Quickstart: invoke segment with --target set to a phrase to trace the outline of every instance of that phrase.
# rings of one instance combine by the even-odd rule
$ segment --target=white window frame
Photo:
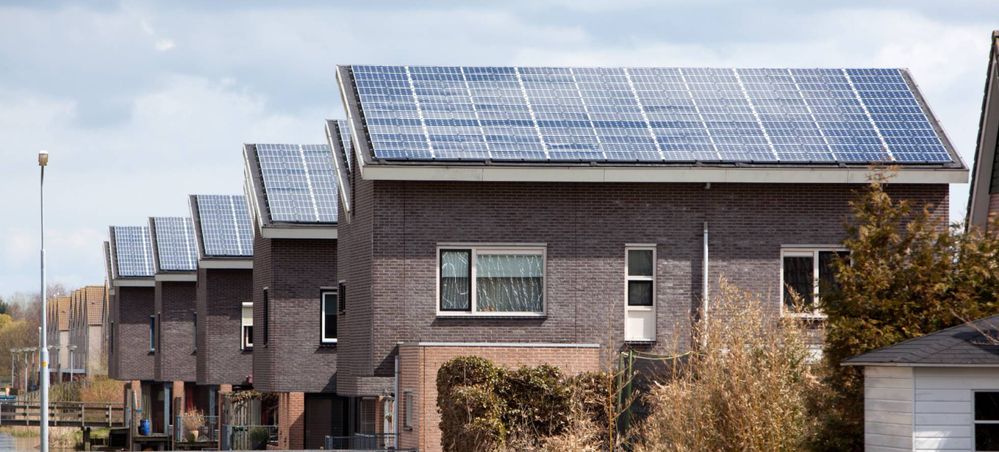
[[[977,450],[975,442],[976,432],[976,428],[978,424],[989,425],[999,424],[999,420],[982,420],[980,421],[975,419],[975,415],[976,393],[999,393],[999,389],[973,389],[972,391],[970,404],[971,408],[970,416],[971,420],[971,430],[970,435],[972,446],[972,450]]]
[[[246,342],[246,327],[250,327],[253,328],[253,302],[241,302],[240,325],[240,350],[253,350],[253,342]],[[250,309],[250,324],[245,324],[245,319],[244,310],[248,308]]]
[[[849,250],[844,247],[837,245],[796,245],[792,246],[783,246],[780,251],[779,270],[779,296],[781,315],[785,316],[809,318],[825,319],[826,315],[820,311],[820,297],[819,288],[820,282],[819,267],[819,256],[820,252],[832,252],[837,253],[844,252],[849,253]],[[812,279],[813,283],[812,294],[814,301],[811,312],[794,313],[788,310],[784,298],[785,281],[784,280],[784,261],[785,257],[810,257],[813,259],[813,272]]]
[[[657,256],[657,252],[656,245],[651,244],[645,245],[626,245],[625,250],[625,263],[624,274],[625,276],[624,299],[626,310],[651,311],[655,309],[656,303]],[[652,304],[648,306],[632,306],[628,304],[629,298],[629,281],[652,281]],[[629,260],[629,253],[632,251],[652,251],[652,276],[634,276],[630,275]]]
[[[326,295],[333,295],[337,297],[332,315],[335,317],[339,315],[339,294],[337,289],[322,289],[320,296],[321,326],[320,335],[322,344],[336,344],[338,340],[337,338],[328,338],[325,336],[326,328],[326,319],[327,315],[326,308]],[[339,331],[337,333],[338,336]]]
[[[435,260],[435,296],[434,300],[437,317],[525,317],[532,318],[545,317],[547,310],[547,250],[545,244],[442,244],[437,246]],[[476,268],[477,258],[481,254],[507,254],[540,255],[542,259],[542,304],[541,311],[535,312],[510,312],[478,311],[477,302],[477,272]],[[470,311],[453,311],[441,310],[441,301],[440,297],[441,281],[440,267],[441,251],[452,250],[470,251]]]
[[[416,408],[415,405],[415,398],[413,390],[403,390],[403,424],[402,426],[404,430],[409,431],[413,430],[414,426]]]

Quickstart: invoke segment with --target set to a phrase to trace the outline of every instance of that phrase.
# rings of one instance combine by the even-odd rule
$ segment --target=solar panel
[[[250,218],[245,198],[241,195],[195,195],[194,200],[197,210],[200,236],[205,255],[219,257],[247,257],[253,255],[253,239]]]
[[[347,121],[343,120],[337,120],[336,122],[338,126],[342,145],[341,152],[341,156],[347,167],[347,175],[353,170],[353,164],[350,158],[353,152],[349,125]]]
[[[733,69],[711,68],[614,68],[355,66],[349,67],[365,132],[375,159],[428,161],[435,160],[558,162],[653,162],[870,163],[948,163],[954,160],[902,69]]]
[[[335,180],[331,151],[327,145],[307,145],[255,144],[257,158],[263,181],[263,189],[271,221],[302,223],[335,223],[337,219],[337,187]]]
[[[116,276],[121,277],[152,277],[154,273],[152,249],[148,227],[144,226],[110,226],[112,257],[117,267]]]
[[[197,271],[197,254],[193,223],[190,217],[152,217],[151,222],[158,267],[159,271]]]

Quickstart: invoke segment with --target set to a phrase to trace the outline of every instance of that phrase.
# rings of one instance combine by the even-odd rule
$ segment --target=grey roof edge
[[[333,160],[336,179],[339,186],[338,189],[340,199],[343,206],[344,214],[349,215],[352,207],[352,201],[350,197],[351,187],[349,176],[346,170],[347,162],[341,160],[341,156],[345,155],[343,148],[342,133],[339,126],[338,120],[327,119],[325,122],[325,131],[328,144],[331,150]]]
[[[202,228],[197,199],[198,195],[193,194],[189,195],[189,204],[192,221],[194,225],[194,232],[199,261],[205,257]]]
[[[984,142],[988,137],[985,132],[987,122],[989,118],[988,112],[990,103],[994,105],[999,102],[991,98],[990,94],[994,89],[993,80],[997,78],[997,58],[999,58],[999,30],[994,30],[989,45],[989,54],[984,87],[978,132],[976,139],[976,147],[971,175],[971,181],[970,192],[966,209],[966,230],[973,226],[981,228],[985,227],[988,219],[989,189],[989,183],[995,160],[996,145],[986,147]],[[999,130],[994,130],[993,135],[999,134]],[[999,106],[995,114],[999,117]],[[999,93],[994,97],[999,98]]]
[[[999,367],[999,355],[995,355],[995,363],[949,363],[919,360],[921,361],[906,360],[902,356],[892,357],[890,355],[907,346],[915,345],[930,348],[940,348],[932,353],[936,353],[952,349],[952,346],[940,347],[940,340],[944,340],[954,333],[960,330],[966,330],[970,333],[978,332],[983,338],[982,330],[991,330],[991,332],[999,332],[999,314],[969,322],[965,322],[921,336],[912,338],[890,345],[878,348],[847,359],[841,362],[842,366],[880,366],[923,367],[929,366],[944,367],[990,367],[994,366]],[[969,342],[960,342],[959,345],[967,345]]]

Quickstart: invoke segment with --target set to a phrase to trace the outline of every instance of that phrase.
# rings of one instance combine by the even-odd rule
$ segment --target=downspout
[[[703,237],[702,292],[702,323],[705,327],[701,332],[702,346],[707,347],[707,325],[709,310],[709,272],[708,221],[703,222]]]
[[[400,362],[399,354],[397,353],[394,360],[394,389],[392,413],[392,421],[395,438],[395,444],[398,448],[398,444],[400,431],[399,407],[401,399],[401,395],[399,389],[399,360]]]

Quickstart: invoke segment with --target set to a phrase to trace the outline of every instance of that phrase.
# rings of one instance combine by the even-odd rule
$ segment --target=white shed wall
[[[865,449],[869,452],[908,452],[913,450],[912,426],[913,422],[913,369],[905,367],[887,367],[867,366],[864,370]]]
[[[973,404],[973,391],[999,391],[999,368],[914,368],[915,393],[914,442],[915,450],[954,451],[974,451]]]

